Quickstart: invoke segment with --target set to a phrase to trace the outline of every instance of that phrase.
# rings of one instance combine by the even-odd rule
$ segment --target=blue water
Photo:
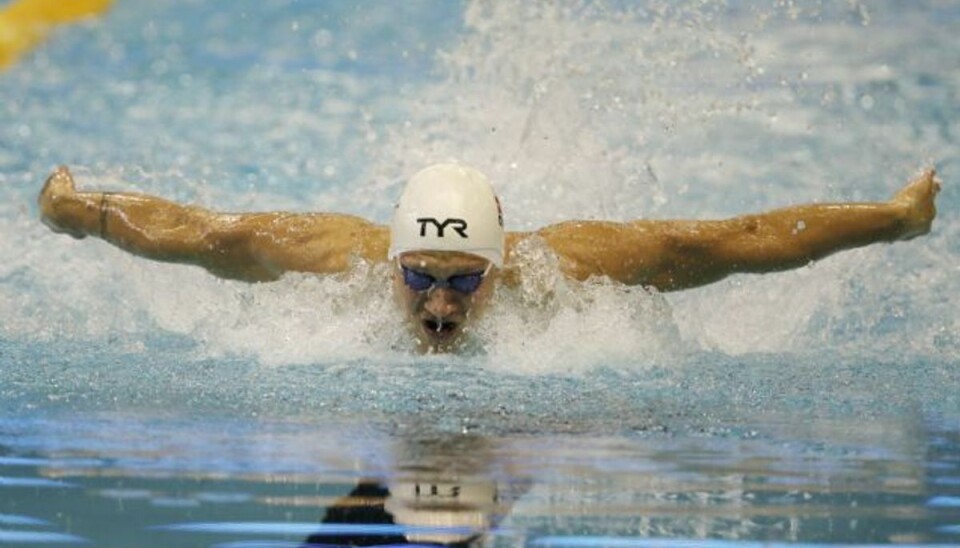
[[[90,543],[100,546],[297,546],[309,539],[335,544],[360,534],[386,545],[437,532],[437,514],[387,512],[411,485],[486,494],[455,507],[494,545],[573,546],[688,546],[960,544],[960,318],[954,296],[960,294],[959,6],[952,2],[660,3],[383,2],[375,3],[121,1],[106,16],[64,29],[0,77],[0,538],[0,544]],[[409,352],[379,269],[362,268],[346,280],[293,275],[261,286],[216,280],[194,267],[149,263],[99,242],[54,235],[37,222],[36,193],[54,165],[71,165],[81,187],[144,192],[224,210],[344,211],[385,222],[405,177],[429,163],[453,158],[488,172],[503,198],[508,229],[522,230],[569,218],[716,218],[807,201],[884,200],[923,166],[935,165],[945,183],[932,234],[917,240],[850,251],[794,272],[734,278],[683,294],[651,295],[605,283],[571,284],[542,268],[521,291],[501,291],[470,355],[421,357]],[[370,489],[372,514],[348,519],[343,496]],[[521,256],[532,268],[543,259],[534,245]]]

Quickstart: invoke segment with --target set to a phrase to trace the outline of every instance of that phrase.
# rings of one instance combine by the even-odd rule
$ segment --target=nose
[[[453,290],[446,288],[436,288],[430,291],[424,304],[424,309],[429,313],[438,318],[445,318],[458,313],[462,307]]]

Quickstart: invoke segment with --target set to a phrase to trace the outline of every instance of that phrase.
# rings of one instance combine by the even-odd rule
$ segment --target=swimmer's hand
[[[941,187],[941,181],[937,178],[935,169],[926,169],[920,175],[897,192],[890,202],[894,206],[900,210],[902,215],[902,227],[897,239],[902,240],[908,240],[929,233],[932,222],[936,215],[935,198]]]
[[[79,239],[84,238],[88,233],[75,223],[77,208],[83,209],[85,205],[78,198],[73,178],[66,166],[60,166],[48,177],[38,198],[42,222],[55,232],[68,234],[73,237]]]

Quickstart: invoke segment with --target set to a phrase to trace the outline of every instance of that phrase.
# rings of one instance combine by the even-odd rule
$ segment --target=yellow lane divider
[[[15,0],[6,6],[0,6],[0,70],[4,69],[16,62],[18,58],[42,42],[54,27],[105,12],[112,4],[114,0]]]

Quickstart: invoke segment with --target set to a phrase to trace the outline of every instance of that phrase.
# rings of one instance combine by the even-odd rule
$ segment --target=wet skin
[[[476,291],[467,295],[448,287],[434,287],[425,291],[416,291],[405,285],[401,268],[398,263],[393,269],[394,295],[417,342],[420,352],[445,352],[455,349],[462,340],[465,332],[469,330],[469,325],[481,315],[492,298],[496,275],[496,268],[491,268]],[[484,272],[490,263],[481,257],[461,252],[420,251],[404,253],[399,258],[399,263],[408,268],[440,280],[444,280],[454,276]]]

